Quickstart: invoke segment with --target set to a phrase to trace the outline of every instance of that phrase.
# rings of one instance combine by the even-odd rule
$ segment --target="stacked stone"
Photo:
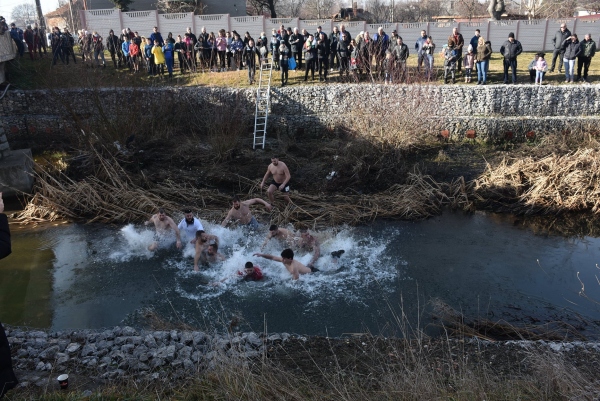
[[[208,334],[198,331],[153,331],[139,330],[126,326],[99,331],[93,330],[84,330],[47,333],[43,331],[26,331],[19,329],[6,328],[15,368],[21,370],[50,371],[68,373],[80,372],[108,379],[132,378],[153,380],[159,377],[179,378],[189,376],[200,370],[213,368],[219,363],[231,360],[241,363],[258,357],[268,351],[268,347],[288,340],[291,336],[287,333],[267,335],[250,332],[231,334]]]
[[[9,156],[10,156],[11,152],[3,125],[0,122],[0,160],[2,160]]]

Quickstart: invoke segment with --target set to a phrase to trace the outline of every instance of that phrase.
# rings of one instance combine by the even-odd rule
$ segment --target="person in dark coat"
[[[305,57],[306,65],[305,76],[304,81],[307,81],[308,76],[310,70],[312,73],[312,80],[314,80],[316,60],[317,58],[317,50],[316,46],[317,44],[312,34],[310,34],[308,38],[303,47],[304,57]]]
[[[554,73],[557,56],[559,60],[559,73],[562,73],[563,60],[565,51],[563,44],[566,39],[571,36],[571,33],[567,27],[565,23],[562,23],[559,30],[555,34],[554,38],[552,39],[554,46],[552,61],[551,66],[549,72]]]
[[[512,83],[516,85],[517,79],[517,57],[521,54],[523,50],[520,41],[515,40],[515,36],[513,32],[511,32],[508,39],[502,46],[500,49],[500,53],[505,57],[503,62],[504,66],[504,83],[508,85],[509,81],[508,70],[511,69],[512,73]]]
[[[244,64],[248,69],[248,74],[249,84],[252,85],[254,81],[256,62],[257,57],[259,57],[259,52],[255,45],[253,39],[249,39],[248,44],[244,49],[242,53],[242,57]]]
[[[325,33],[321,32],[317,42],[318,65],[319,81],[326,81],[329,67],[329,42],[326,37]]]
[[[289,37],[289,41],[291,53],[291,57],[295,59],[298,70],[302,67],[302,47],[304,42],[304,38],[299,32],[298,28],[294,28],[294,33]]]
[[[346,73],[346,79],[350,78],[349,77],[349,60],[351,51],[348,47],[350,42],[345,40],[346,38],[346,33],[340,33],[340,39],[338,42],[337,49],[338,59],[340,63],[340,78],[343,79],[343,74]]]
[[[9,345],[3,326],[0,323],[0,398],[2,398],[7,391],[15,387],[19,383],[12,368],[11,352]],[[7,217],[4,213],[4,204],[2,198],[2,193],[0,193],[0,260],[11,254],[11,248],[10,231]]]

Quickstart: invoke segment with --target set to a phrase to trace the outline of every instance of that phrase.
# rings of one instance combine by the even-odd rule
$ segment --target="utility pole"
[[[46,28],[45,21],[42,11],[40,0],[35,0],[37,13],[40,25],[40,28],[45,32],[46,32]]]
[[[70,13],[71,27],[71,32],[75,32],[74,20],[73,15],[72,5],[72,0],[69,0],[69,9]]]
[[[393,23],[394,21],[394,11],[395,1],[393,0],[391,0],[391,18],[390,22]]]

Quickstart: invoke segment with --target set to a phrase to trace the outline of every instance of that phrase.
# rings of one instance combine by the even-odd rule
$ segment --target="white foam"
[[[110,259],[120,261],[126,261],[135,258],[149,258],[154,254],[148,250],[148,248],[154,240],[155,231],[148,229],[143,229],[138,232],[133,224],[129,224],[121,229],[120,233],[124,240],[119,242],[120,243],[109,256]]]

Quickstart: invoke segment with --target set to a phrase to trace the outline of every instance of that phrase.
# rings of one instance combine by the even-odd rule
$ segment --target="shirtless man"
[[[270,239],[275,238],[285,242],[289,246],[293,245],[295,237],[294,233],[284,228],[280,228],[276,225],[270,225],[269,232],[261,248],[262,251],[267,244]]]
[[[281,252],[281,257],[265,254],[256,253],[252,256],[258,256],[267,259],[279,262],[282,262],[288,271],[292,276],[294,280],[298,279],[300,275],[317,272],[318,270],[313,267],[312,269],[293,259],[295,253],[290,249],[286,249]]]
[[[226,218],[222,223],[221,226],[224,227],[232,220],[238,220],[241,225],[247,226],[255,230],[259,228],[259,224],[254,217],[250,212],[249,206],[258,203],[262,204],[270,211],[272,210],[272,206],[270,204],[259,198],[252,199],[241,202],[239,196],[234,196],[232,203],[233,207],[229,212]]]
[[[307,266],[314,269],[314,264],[321,255],[321,251],[320,244],[317,238],[313,236],[304,228],[301,232],[301,237],[298,243],[298,248],[307,252],[314,252],[313,256],[311,260],[307,265]],[[345,254],[345,250],[339,250],[331,253],[332,259],[332,264],[337,265],[339,259],[344,252]]]
[[[199,271],[198,266],[198,262],[200,259],[202,254],[207,251],[208,247],[213,243],[218,246],[219,242],[219,238],[217,236],[208,234],[202,230],[198,230],[196,233],[195,251],[194,268],[195,271]]]
[[[271,174],[273,179],[267,190],[269,200],[274,204],[274,193],[278,188],[283,194],[284,200],[290,204],[291,201],[288,195],[289,191],[289,183],[291,176],[288,168],[285,163],[279,161],[278,155],[271,158],[271,163],[268,167],[267,171],[260,185],[261,190]]]
[[[180,235],[180,231],[175,223],[170,217],[166,216],[164,209],[160,208],[157,214],[153,215],[149,220],[144,223],[146,226],[151,223],[154,223],[156,231],[155,239],[152,243],[148,248],[151,251],[155,251],[159,245],[159,241],[164,235],[168,233],[173,229],[175,232],[176,238],[177,240],[176,245],[179,250],[182,247]]]
[[[214,244],[210,244],[207,248],[202,251],[199,256],[200,260],[204,263],[215,263],[219,261],[224,261],[225,257],[218,252],[218,246],[215,242]],[[194,270],[199,272],[198,265],[198,255],[195,258],[195,265]]]

